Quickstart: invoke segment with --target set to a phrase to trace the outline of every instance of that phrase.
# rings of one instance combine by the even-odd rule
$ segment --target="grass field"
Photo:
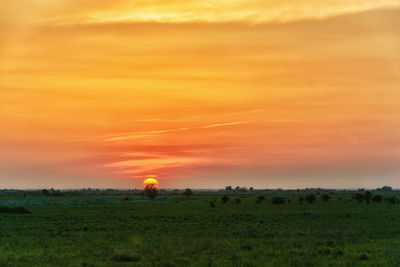
[[[285,204],[275,206],[271,202],[272,194],[265,194],[266,199],[257,203],[258,194],[229,195],[229,201],[224,205],[219,194],[185,196],[179,195],[162,195],[151,201],[139,196],[125,195],[48,196],[0,196],[0,207],[25,207],[32,214],[20,214],[0,213],[0,266],[356,266],[400,266],[400,205],[385,202],[366,204],[351,200],[351,194],[335,193],[328,202],[323,202],[319,194],[313,204],[297,202],[299,195],[287,194]],[[215,207],[210,206],[210,201],[214,201]]]

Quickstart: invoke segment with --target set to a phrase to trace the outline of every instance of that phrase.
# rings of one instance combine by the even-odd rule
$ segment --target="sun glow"
[[[159,185],[159,181],[158,183],[157,179],[153,178],[148,178],[144,180],[143,185],[145,189],[158,189]]]

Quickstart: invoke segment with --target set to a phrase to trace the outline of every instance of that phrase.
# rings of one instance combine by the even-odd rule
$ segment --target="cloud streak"
[[[223,127],[234,126],[253,123],[259,121],[257,120],[250,120],[248,121],[239,121],[219,123],[210,124],[198,127],[193,127],[191,128],[185,127],[173,129],[162,130],[144,131],[134,132],[128,133],[124,135],[117,136],[105,138],[104,141],[112,142],[117,141],[124,141],[141,138],[145,138],[172,133],[184,131],[186,131],[198,129],[207,129],[219,127]]]
[[[247,124],[258,123],[304,123],[307,121],[301,120],[277,119],[256,119],[258,120],[235,121],[218,123],[214,123],[201,126],[193,127],[184,127],[172,129],[160,130],[142,131],[134,132],[130,132],[123,135],[116,136],[104,138],[103,141],[110,142],[127,141],[131,140],[136,139],[148,138],[167,134],[193,130],[208,129],[222,127],[239,126]],[[185,121],[185,119],[172,120],[164,119],[146,119],[142,120],[131,120],[134,122],[178,122]]]
[[[231,126],[246,124],[256,122],[254,121],[235,121],[237,122],[232,122],[220,123],[212,124],[200,127],[206,129],[218,127]]]
[[[182,131],[190,130],[192,128],[179,128],[175,129],[161,130],[148,131],[140,132],[136,132],[130,133],[126,135],[118,136],[104,139],[106,140],[104,141],[122,141],[140,138],[144,138],[153,136]]]
[[[169,23],[212,23],[241,22],[254,24],[261,23],[282,23],[307,19],[321,19],[338,15],[356,13],[370,10],[386,8],[398,8],[400,4],[399,0],[344,0],[340,1],[328,0],[306,0],[302,1],[294,0],[279,1],[275,0],[258,0],[202,1],[198,0],[178,1],[163,1],[155,0],[145,1],[137,0],[133,1],[121,0],[98,3],[94,6],[92,1],[86,0],[56,1],[45,5],[40,1],[24,1],[20,0],[12,1],[6,1],[0,5],[1,10],[10,10],[6,14],[22,13],[29,10],[31,14],[40,14],[40,16],[34,16],[30,15],[30,19],[36,22],[58,24],[89,24],[130,22],[139,23],[146,22]]]

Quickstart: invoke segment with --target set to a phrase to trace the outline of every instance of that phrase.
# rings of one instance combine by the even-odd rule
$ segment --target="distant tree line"
[[[352,195],[350,200],[355,200],[361,203],[366,202],[364,203],[369,204],[372,202],[378,203],[384,201],[388,203],[395,204],[400,202],[395,196],[387,196],[385,197],[380,194],[375,194],[369,191],[359,192]],[[312,205],[318,198],[318,194],[308,193],[310,194],[300,195],[297,197],[297,201],[300,203],[306,202]],[[291,203],[292,199],[288,198],[285,196],[271,196],[270,202],[274,205],[281,205],[287,203]],[[229,195],[223,195],[221,198],[221,203],[226,204],[230,202],[233,203],[238,204],[242,203],[240,198],[235,198],[231,202]],[[333,197],[329,194],[320,194],[319,197],[322,202],[329,202]],[[266,201],[266,196],[260,195],[255,199],[255,203],[259,204]],[[212,209],[216,206],[216,201],[210,201],[209,203]],[[343,197],[338,197],[336,201],[341,201]]]

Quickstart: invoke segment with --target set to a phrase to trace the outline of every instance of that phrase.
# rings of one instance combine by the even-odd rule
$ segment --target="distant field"
[[[23,207],[32,214],[0,213],[0,266],[356,266],[400,266],[400,204],[383,203],[360,204],[349,194],[330,194],[330,200],[323,203],[321,195],[316,195],[317,199],[313,204],[298,202],[299,194],[279,194],[285,197],[285,204],[273,205],[270,199],[277,195],[265,194],[266,199],[257,202],[259,194],[236,195],[231,193],[226,204],[221,202],[222,195],[195,195],[188,197],[180,195],[162,195],[152,201],[139,196],[119,195],[46,196],[0,196],[0,207]],[[210,204],[211,200],[216,205],[213,209]]]

